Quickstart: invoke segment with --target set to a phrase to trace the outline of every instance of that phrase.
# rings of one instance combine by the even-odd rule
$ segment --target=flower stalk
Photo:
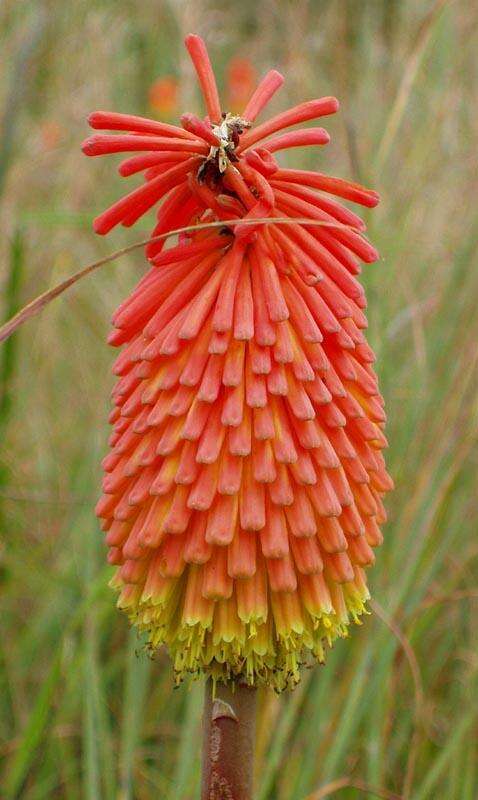
[[[203,725],[202,782],[201,800],[219,800],[223,798],[230,800],[251,800],[253,789],[253,769],[256,715],[257,692],[255,688],[240,683],[222,684],[214,684],[212,679],[208,679],[205,686]]]

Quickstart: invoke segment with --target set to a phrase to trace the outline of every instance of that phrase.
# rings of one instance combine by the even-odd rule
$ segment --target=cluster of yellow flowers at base
[[[197,565],[191,564],[179,579],[158,577],[142,590],[135,586],[123,587],[122,581],[115,576],[110,583],[113,588],[122,590],[117,606],[126,611],[132,623],[148,633],[149,648],[153,653],[162,645],[166,645],[172,659],[176,682],[180,683],[187,675],[198,677],[205,672],[215,680],[225,682],[234,679],[251,686],[269,686],[278,692],[293,688],[300,680],[300,667],[325,661],[325,644],[331,645],[337,637],[347,637],[350,620],[360,625],[360,615],[367,613],[365,604],[369,596],[362,568],[356,566],[354,581],[328,588],[321,574],[300,577],[300,601],[297,593],[272,593],[270,600],[272,607],[270,614],[267,593],[267,578],[262,568],[255,577],[235,580],[235,594],[227,599],[204,599],[201,589],[201,575]],[[185,597],[183,614],[178,612]]]

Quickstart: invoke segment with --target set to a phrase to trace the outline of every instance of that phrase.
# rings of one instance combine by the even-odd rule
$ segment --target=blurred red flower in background
[[[231,113],[238,114],[246,107],[248,101],[254,90],[257,83],[257,74],[255,69],[250,60],[244,57],[232,57],[229,62],[226,71],[226,106]]]
[[[165,76],[154,81],[149,90],[149,106],[160,116],[168,118],[175,116],[178,106],[179,84],[178,80],[173,76]]]

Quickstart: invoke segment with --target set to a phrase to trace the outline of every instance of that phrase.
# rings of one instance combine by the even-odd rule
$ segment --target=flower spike
[[[373,208],[379,195],[361,186],[317,172],[282,168],[275,155],[285,148],[327,144],[329,137],[324,128],[285,129],[338,111],[334,97],[307,101],[253,128],[254,121],[284,80],[275,70],[266,74],[241,115],[222,113],[212,70],[203,41],[192,34],[186,40],[206,102],[208,119],[185,113],[179,127],[125,114],[95,112],[88,121],[97,132],[82,145],[87,156],[127,153],[118,170],[123,177],[143,172],[145,182],[100,214],[93,227],[103,235],[119,224],[130,226],[156,206],[154,236],[189,226],[170,246],[153,239],[145,249],[151,267],[114,314],[109,343],[123,348],[112,369],[118,380],[112,394],[110,451],[104,460],[103,494],[96,508],[116,572],[111,584],[119,593],[118,604],[148,637],[150,649],[167,645],[178,683],[187,675],[204,673],[225,682],[233,678],[250,685],[269,685],[280,691],[298,684],[301,664],[324,660],[326,649],[366,612],[368,593],[365,571],[372,563],[386,517],[382,496],[393,487],[383,459],[385,412],[373,367],[374,355],[366,341],[365,293],[358,279],[362,263],[377,261],[378,253],[365,237],[363,221],[335,198],[342,198]]]

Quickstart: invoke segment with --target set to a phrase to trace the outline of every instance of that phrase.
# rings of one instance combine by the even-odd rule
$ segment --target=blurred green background
[[[369,302],[369,337],[378,354],[378,370],[388,410],[389,466],[398,487],[388,501],[390,519],[370,582],[377,611],[330,653],[327,665],[306,673],[300,687],[289,696],[262,695],[257,752],[257,800],[319,800],[326,797],[473,800],[478,796],[477,609],[478,542],[477,533],[478,292],[476,171],[478,14],[470,2],[422,0],[244,0],[240,2],[88,0],[1,2],[0,131],[1,276],[4,316],[95,258],[141,238],[150,220],[135,231],[117,231],[106,241],[92,234],[91,219],[124,191],[114,158],[88,161],[80,153],[88,112],[101,107],[175,120],[182,109],[199,110],[197,94],[181,39],[192,30],[206,37],[222,90],[234,105],[243,85],[272,65],[284,71],[288,81],[273,103],[273,111],[322,94],[336,94],[343,104],[339,116],[326,120],[333,142],[324,152],[295,151],[288,162],[365,182],[380,191],[383,203],[368,217],[370,235],[383,259],[363,271]],[[1,528],[0,745],[2,799],[179,800],[198,796],[200,684],[174,690],[166,656],[149,661],[123,615],[116,612],[101,536],[93,512],[100,479],[99,462],[106,448],[112,353],[105,344],[111,312],[144,271],[140,250],[85,279],[12,337],[0,353],[0,524]]]

